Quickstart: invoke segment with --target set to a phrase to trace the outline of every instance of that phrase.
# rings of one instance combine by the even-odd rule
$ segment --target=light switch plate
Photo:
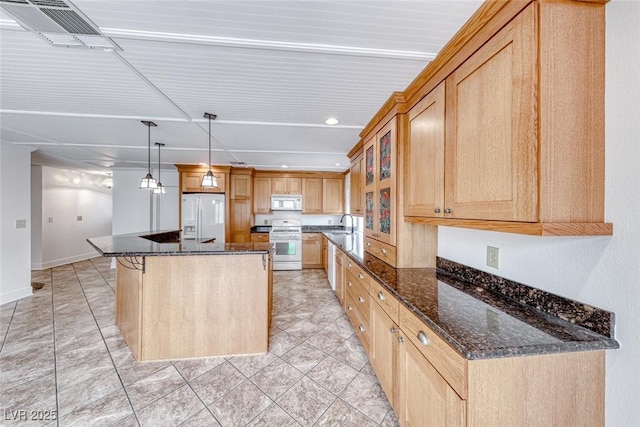
[[[24,219],[19,219],[21,220],[16,220],[16,228],[18,229],[22,228],[26,228],[27,224],[26,220]]]
[[[499,267],[499,248],[490,246],[487,246],[487,250],[486,263],[487,266],[498,269]]]
[[[83,217],[81,216],[77,216],[77,221],[82,221],[83,219]]]

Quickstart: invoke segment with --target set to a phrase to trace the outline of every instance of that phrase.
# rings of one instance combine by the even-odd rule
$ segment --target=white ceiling
[[[481,0],[364,1],[270,0],[223,1],[73,0],[73,4],[121,47],[122,51],[55,47],[15,24],[11,15],[0,9],[0,141],[37,148],[37,162],[105,171],[112,167],[147,168],[147,129],[139,120],[152,120],[159,126],[151,129],[151,142],[163,142],[162,164],[207,162],[207,121],[202,117],[205,111],[219,115],[212,125],[212,162],[219,165],[240,161],[258,169],[275,169],[284,164],[295,170],[344,171],[348,166],[347,152],[358,142],[358,134],[393,91],[403,91],[481,4]],[[339,126],[326,126],[323,121],[331,115],[340,118]],[[157,151],[152,151],[152,163],[157,161]]]

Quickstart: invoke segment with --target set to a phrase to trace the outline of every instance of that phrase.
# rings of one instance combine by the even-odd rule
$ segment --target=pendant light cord
[[[150,127],[152,126],[147,125],[148,129],[148,174],[150,174]]]
[[[208,127],[208,149],[209,147],[208,153],[209,167],[209,171],[211,171],[211,116],[209,116],[208,119],[209,126]]]

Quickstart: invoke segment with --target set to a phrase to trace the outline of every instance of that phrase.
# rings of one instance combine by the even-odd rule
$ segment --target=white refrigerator
[[[182,222],[183,238],[188,239],[207,239],[216,238],[215,243],[225,243],[225,194],[186,194],[182,196]]]

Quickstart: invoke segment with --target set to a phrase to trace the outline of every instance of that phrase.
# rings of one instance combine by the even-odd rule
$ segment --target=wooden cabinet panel
[[[303,233],[302,238],[302,268],[323,268],[323,264],[322,233]]]
[[[320,178],[302,178],[302,213],[305,214],[318,214],[322,213],[323,203],[323,180]]]
[[[324,178],[322,181],[322,212],[325,214],[344,214],[344,180],[339,178]]]
[[[344,307],[345,278],[345,264],[344,266],[346,256],[341,250],[337,249],[335,257],[335,291],[337,296],[343,307]]]
[[[345,298],[346,314],[350,321],[367,354],[369,354],[371,349],[371,339],[367,312],[366,316],[357,308],[357,304],[354,300],[352,294],[346,291]]]
[[[181,172],[182,193],[190,192],[207,193],[224,193],[226,188],[226,174],[213,171],[213,174],[216,178],[218,186],[213,188],[205,187],[201,187],[202,179],[206,172]]]
[[[260,214],[267,214],[271,212],[272,179],[263,177],[255,177],[253,181],[254,192],[253,203],[253,212]]]
[[[535,9],[532,5],[515,18],[458,68],[446,81],[446,107],[447,125],[445,151],[445,216],[454,218],[537,222],[537,185],[536,74]]]
[[[250,174],[242,175],[235,175],[231,174],[231,199],[251,199],[252,179]]]
[[[362,174],[364,162],[364,158],[363,154],[360,154],[351,161],[350,172],[350,213],[353,215],[363,215],[363,199],[362,186],[363,178]]]
[[[269,234],[267,233],[250,233],[250,238],[252,243],[255,242],[269,242]]]
[[[301,178],[281,177],[272,178],[272,194],[293,194],[298,195],[302,194],[302,182]]]
[[[371,342],[370,361],[376,375],[393,409],[398,411],[398,405],[396,381],[398,333],[399,331],[397,325],[375,301],[370,302],[370,320]]]
[[[404,158],[404,215],[434,217],[444,217],[444,155],[445,133],[445,84],[441,83],[412,108],[409,112],[409,132],[405,143]]]
[[[399,389],[399,418],[401,425],[416,427],[446,427],[451,426],[461,427],[466,425],[466,402],[459,397],[438,372],[416,348],[409,340],[400,335],[403,339],[399,346],[398,357]]]
[[[251,235],[250,231],[251,225],[251,199],[242,199],[236,200],[232,199],[230,202],[230,210],[231,222],[230,226],[231,232],[231,243],[245,243],[251,241]]]
[[[323,268],[327,274],[328,269],[328,239],[324,236],[322,235],[321,239],[322,243],[322,264]]]

